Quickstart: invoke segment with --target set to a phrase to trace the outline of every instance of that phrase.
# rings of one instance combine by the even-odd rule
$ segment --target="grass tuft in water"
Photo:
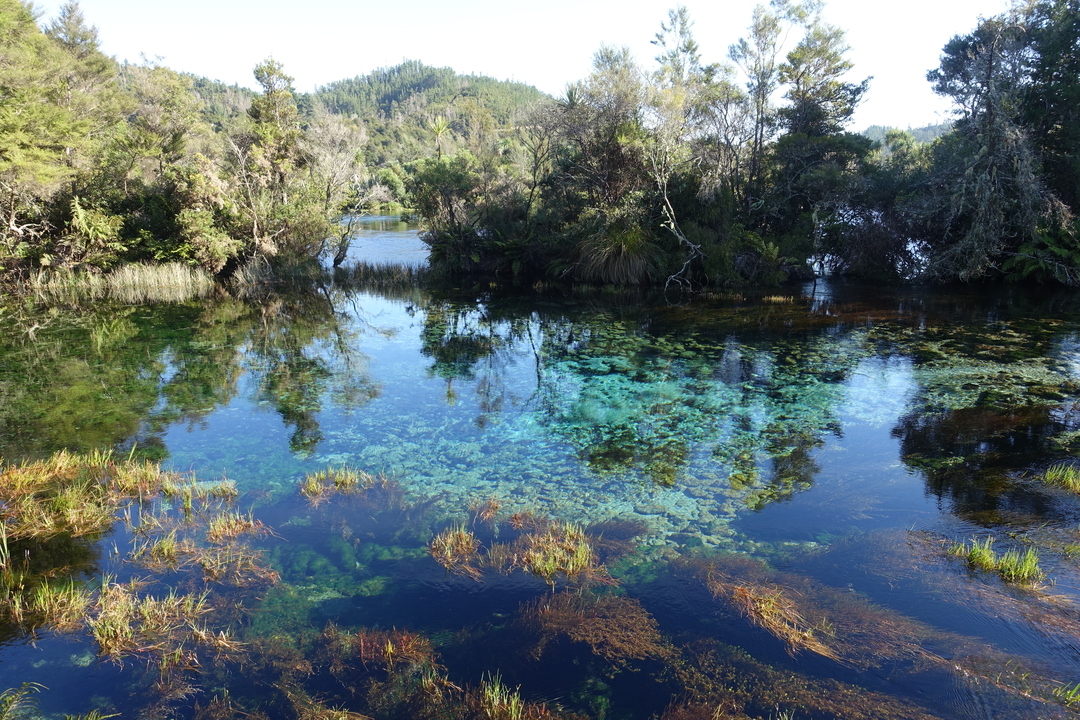
[[[1065,463],[1058,463],[1047,468],[1044,472],[1042,478],[1046,483],[1064,487],[1076,493],[1080,493],[1080,469],[1073,465]]]
[[[1046,577],[1039,566],[1039,559],[1037,549],[1029,547],[1023,551],[1012,549],[1005,552],[998,561],[998,571],[1004,581],[1020,584],[1032,584]]]
[[[373,476],[362,471],[343,466],[339,468],[328,468],[307,475],[300,484],[300,494],[307,499],[314,505],[318,505],[335,493],[350,494],[374,488],[379,480]]]
[[[520,694],[520,687],[512,691],[503,683],[500,673],[496,672],[481,681],[479,698],[481,707],[486,717],[492,720],[522,720],[525,704]]]
[[[954,543],[948,547],[949,554],[966,560],[970,568],[987,572],[996,572],[1006,582],[1018,584],[1033,584],[1046,577],[1040,567],[1038,552],[1034,547],[1023,550],[1011,549],[999,556],[992,548],[993,538],[989,536],[981,541],[973,538],[969,543]]]
[[[970,543],[955,543],[950,546],[949,553],[955,556],[965,558],[970,568],[991,572],[998,570],[998,558],[992,547],[994,540],[992,536],[987,536],[984,540],[972,539]]]
[[[238,510],[224,512],[211,518],[206,531],[206,540],[213,544],[222,544],[233,540],[242,535],[262,536],[270,533],[268,527],[261,521],[254,518],[252,513],[245,515]]]
[[[436,535],[429,545],[429,550],[432,557],[449,572],[474,578],[479,579],[480,573],[476,566],[479,559],[480,542],[473,533],[462,525],[457,525],[449,528]]]
[[[570,580],[596,570],[596,564],[589,540],[582,528],[572,523],[562,523],[555,521],[544,531],[531,534],[526,537],[526,547],[522,557],[522,565],[531,573],[545,580],[554,589],[557,576],[561,574]]]
[[[1053,697],[1069,707],[1073,707],[1080,706],[1080,682],[1073,685],[1063,684],[1054,688],[1052,692]]]

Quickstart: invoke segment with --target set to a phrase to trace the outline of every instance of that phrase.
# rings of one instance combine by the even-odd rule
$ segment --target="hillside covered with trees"
[[[869,83],[854,76],[843,29],[824,22],[818,0],[776,0],[755,10],[744,38],[727,49],[724,61],[707,63],[685,7],[673,8],[655,36],[655,65],[641,68],[625,48],[600,47],[591,73],[554,100],[527,85],[433,68],[413,60],[297,95],[285,68],[271,58],[254,67],[259,92],[186,75],[153,63],[120,65],[100,51],[96,31],[73,0],[44,24],[23,0],[0,0],[0,208],[0,274],[13,279],[56,268],[92,273],[130,262],[181,262],[222,276],[255,259],[279,267],[345,256],[350,230],[342,219],[373,208],[411,208],[423,218],[433,269],[452,275],[712,287],[763,285],[823,272],[903,280],[1002,278],[1077,281],[1080,264],[1076,214],[1080,200],[1080,67],[1074,50],[1080,36],[1079,0],[1039,0],[991,19],[949,42],[928,81],[956,104],[956,121],[920,136],[880,127],[856,135],[847,126]]]

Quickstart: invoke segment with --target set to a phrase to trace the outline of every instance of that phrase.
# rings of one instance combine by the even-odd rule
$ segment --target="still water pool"
[[[1007,289],[885,290],[818,282],[767,297],[699,296],[674,305],[669,298],[599,292],[320,288],[152,307],[94,306],[71,311],[12,302],[5,306],[0,362],[0,456],[13,463],[71,450],[113,449],[115,458],[148,458],[207,483],[227,479],[239,498],[151,494],[130,503],[106,535],[5,544],[3,560],[24,570],[6,575],[0,688],[41,683],[31,696],[44,715],[119,713],[124,717],[411,718],[1070,718],[1080,700],[1080,495],[1042,477],[1048,466],[1071,461],[1080,438],[1080,306],[1072,296]],[[28,621],[11,608],[44,582],[86,589],[89,622]],[[972,542],[991,538],[994,557],[1035,550],[1041,578],[1031,583],[967,562]],[[130,645],[105,657],[100,625],[122,592],[142,603]],[[165,612],[170,592],[205,603],[186,615]],[[357,485],[322,478],[316,472],[353,469]],[[224,540],[211,528],[230,512],[238,530]]]

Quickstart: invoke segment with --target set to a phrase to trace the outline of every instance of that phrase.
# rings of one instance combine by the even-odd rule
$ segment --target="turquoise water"
[[[1069,717],[1071,688],[1080,680],[1077,604],[1080,497],[1037,478],[1053,462],[1070,461],[1080,432],[1080,307],[1068,295],[975,290],[870,289],[818,282],[763,298],[717,295],[686,300],[596,292],[469,290],[378,292],[332,287],[315,294],[274,293],[254,304],[223,297],[185,306],[142,308],[97,307],[71,314],[39,307],[9,309],[0,361],[0,448],[9,461],[70,448],[112,447],[209,480],[226,477],[242,491],[237,506],[274,530],[247,543],[280,578],[274,585],[208,584],[213,597],[239,599],[244,610],[214,620],[246,645],[233,657],[204,657],[186,672],[187,694],[155,689],[147,651],[116,666],[84,631],[42,631],[31,645],[23,627],[8,627],[0,654],[0,688],[40,681],[39,706],[47,713],[123,712],[205,717],[210,700],[227,697],[231,711],[291,718],[345,710],[375,717],[505,717],[470,695],[498,675],[530,705],[523,716],[627,718],[733,717],[878,718]],[[482,547],[521,553],[530,541],[527,515],[583,528],[607,574],[590,582],[559,574],[553,584],[520,569],[500,573],[494,551],[471,572],[447,573],[428,548],[437,533],[461,525]],[[140,538],[122,525],[90,544],[78,580],[99,588],[102,574],[152,579],[151,592],[205,587],[190,567],[163,572],[124,560]],[[1013,585],[948,553],[950,544],[987,536],[998,550],[1037,548],[1046,578],[1036,587]],[[445,676],[445,706],[419,703],[430,666],[416,660],[382,666],[340,638],[342,632],[385,644],[390,631],[422,636]],[[344,465],[384,479],[376,489],[314,505],[297,495],[306,474]]]

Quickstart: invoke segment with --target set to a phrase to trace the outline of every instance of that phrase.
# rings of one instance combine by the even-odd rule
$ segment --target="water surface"
[[[296,718],[311,701],[376,717],[422,717],[413,700],[424,671],[369,665],[342,651],[340,633],[410,632],[426,639],[451,683],[465,693],[494,676],[558,717],[631,718],[749,717],[842,718],[1068,717],[1068,689],[1080,680],[1076,559],[1080,498],[1036,479],[1049,464],[1070,459],[1080,431],[1075,404],[1080,387],[1080,309],[1069,295],[1011,289],[871,289],[818,282],[763,299],[708,294],[688,300],[606,293],[400,290],[377,292],[327,286],[314,293],[272,292],[254,302],[224,297],[180,306],[85,308],[78,312],[10,304],[0,352],[0,454],[11,462],[64,449],[108,448],[150,457],[203,479],[230,478],[244,494],[238,502],[275,530],[250,542],[281,581],[252,589],[209,583],[211,592],[243,599],[246,614],[221,616],[250,653],[187,670],[191,694],[164,698],[138,659],[117,668],[84,633],[6,631],[0,687],[41,682],[40,705],[47,712],[197,713],[226,694],[235,711]],[[591,584],[481,568],[477,576],[448,574],[427,549],[435,534],[461,524],[487,548],[526,537],[515,512],[584,527],[614,582]],[[948,554],[949,543],[993,536],[998,549],[1038,547],[1047,579],[1036,588],[1011,585]],[[102,573],[153,578],[160,589],[203,587],[182,569],[161,574],[123,560],[135,536],[121,524],[89,549],[78,581],[99,584]],[[313,506],[296,493],[306,474],[343,465],[384,478],[378,490]],[[770,599],[797,643],[746,611]]]

